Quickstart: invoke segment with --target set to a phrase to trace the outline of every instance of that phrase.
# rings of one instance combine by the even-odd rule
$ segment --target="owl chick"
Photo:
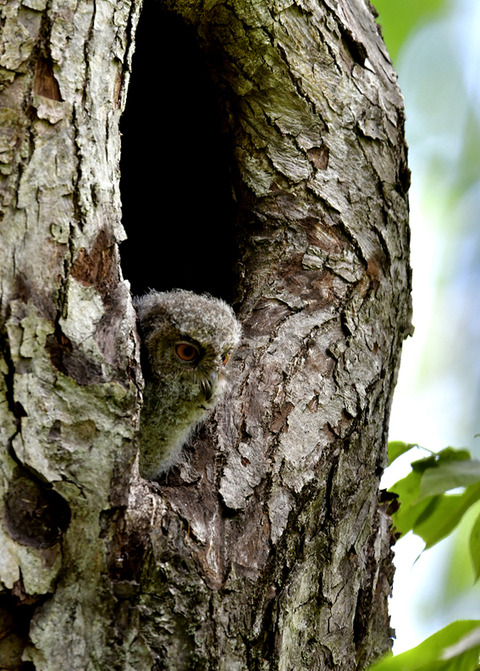
[[[144,399],[140,420],[140,446],[139,465],[140,475],[146,479],[153,480],[177,463],[183,447],[197,427],[206,420],[221,397],[227,386],[226,364],[229,356],[240,340],[241,328],[231,308],[222,300],[184,290],[175,290],[168,292],[151,292],[134,300],[138,316],[142,350],[142,368],[145,381]]]

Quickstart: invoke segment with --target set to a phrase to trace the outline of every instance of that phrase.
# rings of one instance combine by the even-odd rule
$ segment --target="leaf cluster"
[[[399,506],[392,516],[394,531],[399,538],[411,531],[421,537],[425,543],[424,551],[451,534],[460,522],[466,511],[480,499],[480,462],[472,458],[468,450],[448,447],[438,452],[427,451],[429,456],[412,462],[410,473],[390,487],[389,492],[397,497]],[[480,671],[480,620],[464,620],[453,622],[430,637],[414,648],[396,656],[390,655],[370,667],[370,671]],[[469,548],[476,581],[480,576],[480,514],[475,521],[470,536]],[[389,443],[389,466],[399,457],[419,445],[398,441]]]
[[[429,452],[429,456],[411,463],[411,471],[407,476],[394,484],[389,491],[398,495],[400,506],[392,516],[393,524],[399,536],[403,536],[411,530],[425,541],[425,549],[429,549],[452,532],[460,522],[466,511],[480,499],[480,462],[472,458],[468,450],[448,447],[437,453]],[[476,580],[480,577],[480,514],[474,523],[470,538],[470,553]],[[417,445],[397,441],[389,443],[389,465],[400,456]]]

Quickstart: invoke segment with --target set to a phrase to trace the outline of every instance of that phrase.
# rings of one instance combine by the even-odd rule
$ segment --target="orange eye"
[[[175,352],[178,358],[183,361],[188,363],[195,362],[199,357],[199,352],[198,348],[194,345],[190,343],[186,342],[180,342],[175,345]]]
[[[226,364],[229,359],[229,355],[230,356],[228,352],[223,355],[222,362],[223,365],[227,365]]]

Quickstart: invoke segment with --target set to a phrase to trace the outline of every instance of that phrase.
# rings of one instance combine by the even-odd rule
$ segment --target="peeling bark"
[[[392,577],[389,518],[379,501],[378,483],[385,462],[389,412],[403,339],[410,331],[410,285],[406,150],[403,133],[403,102],[370,5],[364,0],[200,4],[171,0],[167,8],[188,23],[211,68],[232,150],[233,185],[237,203],[238,275],[235,304],[244,326],[244,341],[233,363],[236,372],[233,392],[189,449],[186,462],[156,486],[139,479],[134,463],[141,384],[134,315],[128,286],[121,274],[117,245],[123,239],[118,186],[119,118],[125,102],[139,3],[129,1],[47,5],[41,0],[5,5],[0,46],[1,109],[0,114],[1,299],[0,424],[2,459],[1,496],[0,611],[8,631],[0,646],[3,667],[18,670],[28,660],[37,670],[84,669],[359,670],[391,646],[387,606]]]

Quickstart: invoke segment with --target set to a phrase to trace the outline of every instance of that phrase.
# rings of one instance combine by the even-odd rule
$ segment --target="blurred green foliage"
[[[447,6],[446,0],[374,0],[373,3],[379,14],[377,21],[381,26],[383,37],[388,49],[393,62],[395,62],[400,49],[408,34],[422,23],[428,21],[434,15]]]

